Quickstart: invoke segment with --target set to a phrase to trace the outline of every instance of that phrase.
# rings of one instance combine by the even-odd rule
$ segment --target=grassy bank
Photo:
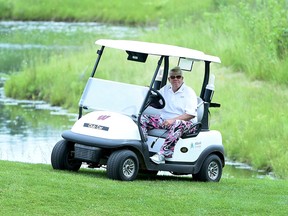
[[[73,21],[92,21],[140,25],[158,25],[159,31],[146,38],[155,41],[171,43],[191,47],[212,53],[216,53],[221,56],[224,64],[237,71],[243,71],[254,79],[271,80],[284,84],[288,84],[288,76],[286,72],[288,67],[288,19],[287,15],[288,5],[286,0],[271,0],[263,1],[251,0],[247,1],[215,0],[196,1],[192,3],[188,0],[147,1],[146,2],[129,0],[124,3],[120,1],[96,1],[84,0],[80,2],[76,0],[64,0],[60,3],[56,0],[46,0],[36,2],[32,0],[23,1],[19,0],[0,0],[0,18],[8,20],[40,20]]]
[[[253,79],[271,81],[281,84],[288,85],[288,76],[287,72],[288,64],[288,15],[287,17],[288,6],[287,1],[281,0],[253,1],[241,1],[235,2],[223,1],[219,0],[219,6],[212,12],[208,10],[200,16],[195,16],[193,13],[188,16],[184,16],[179,19],[172,19],[161,25],[158,33],[149,36],[145,38],[146,40],[157,41],[164,43],[169,43],[192,47],[221,57],[222,64],[230,68],[234,71],[241,71]]]
[[[287,46],[287,3],[283,0],[253,1],[240,1],[236,3],[232,1],[204,1],[192,4],[185,1],[171,1],[149,2],[148,6],[142,7],[144,3],[118,4],[113,8],[98,0],[94,8],[102,8],[101,12],[90,12],[90,16],[81,14],[77,7],[73,6],[73,16],[61,10],[70,8],[66,1],[62,1],[65,7],[55,7],[53,1],[47,5],[57,16],[51,16],[52,12],[48,15],[36,16],[43,5],[35,4],[32,12],[27,13],[29,4],[14,0],[14,1],[0,1],[6,7],[13,5],[6,18],[20,19],[19,8],[23,8],[22,13],[24,19],[39,19],[80,20],[101,20],[114,22],[131,23],[157,23],[159,29],[136,39],[185,46],[201,50],[221,57],[223,66],[229,66],[225,68],[217,68],[215,101],[220,102],[223,107],[219,110],[213,110],[213,128],[219,129],[223,134],[223,139],[227,154],[230,158],[250,163],[256,168],[272,170],[280,177],[284,178],[288,177],[287,153],[288,147],[285,142],[288,136],[286,111],[288,107],[287,98],[288,69]],[[52,56],[49,61],[42,59],[37,59],[37,64],[22,69],[22,72],[12,76],[5,86],[5,91],[8,96],[19,98],[44,99],[55,105],[61,105],[67,108],[76,107],[84,84],[93,64],[95,55],[95,49],[86,48],[88,50],[80,54],[76,53],[66,56]],[[117,64],[114,60],[109,63],[111,71],[117,69]],[[91,7],[91,2],[83,1],[79,7]],[[135,10],[127,10],[126,6],[141,8],[135,15]],[[156,9],[157,13],[148,12],[147,7]],[[142,79],[141,75],[136,75],[134,79]],[[242,71],[243,73],[231,73],[231,71]]]
[[[149,178],[143,176],[133,182],[123,182],[108,180],[104,171],[93,171],[82,169],[78,173],[54,171],[49,165],[37,165],[0,161],[0,194],[0,215],[7,215],[120,215],[207,215],[211,214],[216,215],[287,215],[288,182],[281,180],[259,179],[232,179],[224,178],[218,183],[206,183],[192,182],[191,178],[160,176]]]
[[[76,0],[64,0],[60,2],[56,0],[45,0],[36,2],[32,0],[23,1],[19,0],[0,0],[0,15],[2,19],[11,20],[39,20],[70,21],[91,21],[127,24],[135,24],[139,25],[150,24],[155,24],[162,20],[170,19],[171,17],[178,16],[177,13],[182,16],[186,16],[197,11],[200,13],[214,6],[213,0],[195,1],[192,5],[190,0],[183,0],[179,1],[175,0],[147,1],[137,1],[131,0],[119,1],[115,0],[109,1],[101,0],[97,1],[85,0],[80,1]],[[189,4],[189,8],[185,6]],[[176,7],[178,11],[174,11]]]

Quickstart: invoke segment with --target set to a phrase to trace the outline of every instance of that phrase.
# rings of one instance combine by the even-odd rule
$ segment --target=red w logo
[[[98,117],[97,120],[105,120],[111,116],[108,115],[102,115]]]

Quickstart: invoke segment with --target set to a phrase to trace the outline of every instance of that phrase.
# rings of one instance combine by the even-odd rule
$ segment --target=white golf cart
[[[210,62],[220,63],[220,58],[213,56],[207,55],[202,52],[182,47],[137,41],[100,39],[95,42],[100,46],[97,52],[98,56],[90,78],[89,78],[79,103],[79,118],[71,129],[62,133],[63,140],[57,142],[52,151],[51,162],[54,169],[78,171],[84,162],[91,168],[106,167],[108,177],[112,179],[129,181],[134,180],[139,172],[147,174],[156,175],[158,171],[168,171],[175,175],[193,174],[193,180],[219,182],[225,162],[221,134],[217,131],[209,129],[209,107],[220,107],[220,104],[211,102],[214,90],[214,76],[210,74]],[[203,76],[204,77],[198,101],[197,122],[192,126],[196,128],[192,134],[184,134],[176,144],[173,157],[158,165],[152,162],[149,157],[158,152],[164,141],[167,131],[158,129],[149,131],[148,138],[144,136],[140,126],[140,119],[143,114],[158,114],[165,105],[165,101],[158,90],[166,84],[169,70],[174,64],[169,65],[173,58],[184,71],[192,71],[193,62],[203,62],[205,66]],[[150,84],[143,86],[134,84],[101,79],[94,77],[98,71],[100,60],[102,64],[106,48],[114,48],[108,50],[119,50],[125,54],[125,64],[133,62],[134,66],[138,62],[147,64],[147,58],[157,58],[155,72],[151,73]],[[115,72],[115,76],[124,72],[126,68],[120,64]],[[148,74],[137,69],[136,73]],[[107,55],[109,59],[112,55]]]

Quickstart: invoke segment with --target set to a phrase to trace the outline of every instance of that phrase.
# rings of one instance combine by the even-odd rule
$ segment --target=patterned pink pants
[[[160,117],[161,116],[153,115],[143,115],[141,119],[141,127],[145,136],[147,136],[147,130],[156,129],[166,129],[168,130],[168,134],[161,148],[159,153],[164,155],[165,157],[170,158],[171,158],[174,152],[174,148],[177,142],[180,138],[185,132],[189,131],[189,133],[195,131],[195,127],[190,128],[193,124],[191,121],[177,120],[171,125],[169,126],[164,126],[163,124],[165,120]]]

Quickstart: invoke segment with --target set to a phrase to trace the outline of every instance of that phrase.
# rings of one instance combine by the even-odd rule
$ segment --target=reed
[[[60,2],[56,0],[45,0],[36,2],[32,0],[23,1],[19,0],[0,0],[0,15],[2,19],[25,20],[31,20],[80,21],[91,21],[116,23],[141,25],[158,23],[162,19],[170,19],[176,15],[178,17],[184,16],[195,12],[199,13],[214,7],[213,0],[197,1],[192,3],[188,0],[184,0],[176,1],[178,0],[160,1],[142,1],[126,0],[125,2],[116,0],[108,1],[96,1],[84,0],[80,1],[76,0],[64,0]],[[176,7],[178,11],[174,11]]]
[[[220,56],[222,60],[222,64],[236,71],[242,71],[253,79],[262,80],[274,81],[280,84],[288,85],[288,79],[287,69],[288,61],[288,19],[287,14],[288,6],[287,1],[279,0],[269,0],[264,2],[260,1],[241,1],[230,4],[218,0],[219,6],[217,11],[202,13],[200,17],[193,15],[187,16],[161,23],[159,33],[145,37],[146,40],[152,40],[165,43],[176,44],[195,48],[211,54]]]

